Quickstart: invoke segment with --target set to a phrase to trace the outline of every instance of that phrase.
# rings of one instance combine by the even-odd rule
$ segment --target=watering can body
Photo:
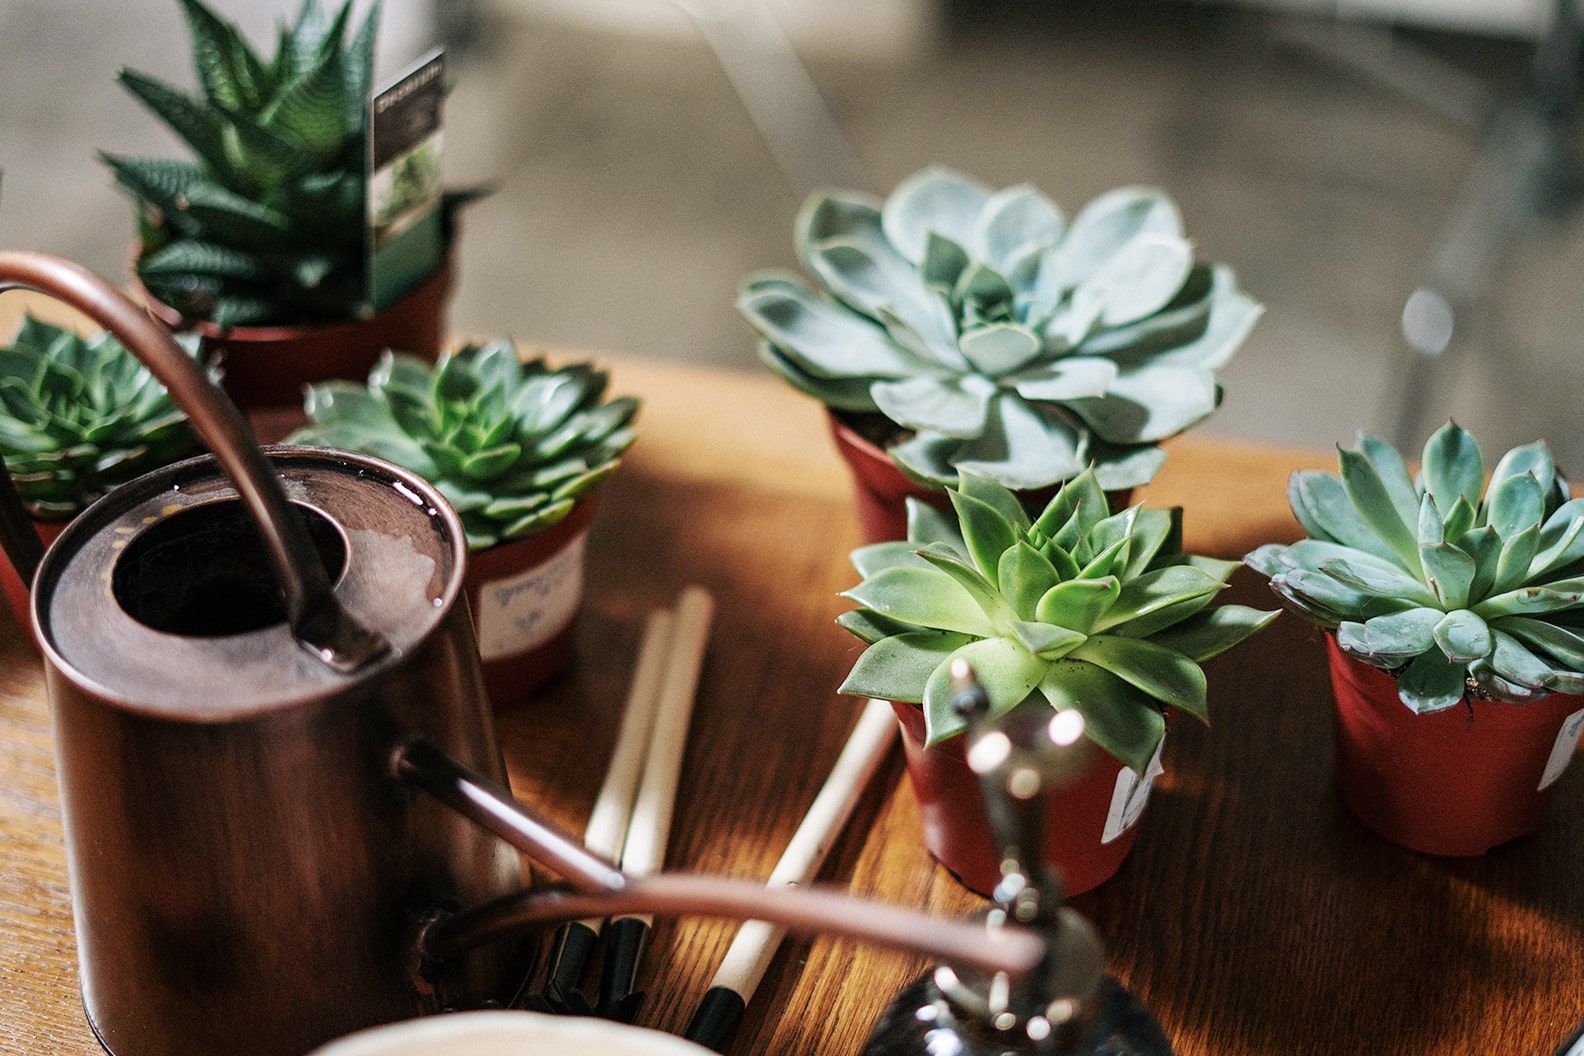
[[[49,552],[36,579],[33,604],[53,709],[84,1004],[97,1036],[115,1054],[299,1053],[356,1028],[510,995],[515,954],[508,943],[443,966],[418,964],[416,934],[432,916],[518,889],[523,879],[517,853],[469,822],[392,780],[392,745],[419,733],[467,766],[505,784],[460,582],[464,553],[458,524],[424,483],[390,466],[336,452],[277,448],[269,453],[289,497],[304,513],[346,606],[390,638],[391,655],[350,677],[331,671],[298,645],[271,606],[267,567],[232,486],[210,457],[191,460],[127,484],[79,517]]]
[[[116,1056],[297,1056],[341,1034],[385,1022],[512,997],[529,969],[521,936],[568,920],[626,914],[701,914],[759,920],[801,932],[833,932],[1021,980],[1051,956],[1045,937],[1014,927],[984,928],[826,892],[685,874],[627,875],[509,795],[461,584],[467,553],[460,517],[427,482],[381,460],[318,448],[260,448],[237,410],[161,327],[107,283],[74,264],[36,253],[0,252],[0,289],[31,288],[76,306],[121,339],[170,391],[211,453],[126,482],[79,515],[45,553],[11,478],[0,465],[0,545],[31,589],[31,623],[46,662],[85,1013],[102,1044]],[[520,851],[551,869],[566,886],[524,888]]]

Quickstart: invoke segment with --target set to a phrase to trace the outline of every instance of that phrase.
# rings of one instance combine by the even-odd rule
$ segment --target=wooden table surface
[[[1568,776],[1542,833],[1473,861],[1440,861],[1398,850],[1365,832],[1344,813],[1334,788],[1330,696],[1318,634],[1287,616],[1260,638],[1209,664],[1213,728],[1177,723],[1135,852],[1114,880],[1075,902],[1104,933],[1113,970],[1154,1010],[1181,1056],[1312,1054],[1549,1056],[1584,1014],[1584,777]],[[607,491],[590,542],[589,590],[575,673],[536,702],[501,716],[503,747],[518,794],[580,831],[604,768],[644,615],[693,581],[712,589],[720,605],[685,764],[669,866],[749,877],[765,877],[841,747],[858,706],[834,691],[860,646],[831,622],[845,605],[835,595],[856,581],[844,555],[857,541],[844,470],[829,447],[818,408],[767,377],[616,359],[616,389],[645,398],[641,440]],[[37,655],[17,628],[0,616],[0,1052],[96,1054],[79,1003],[49,723]],[[856,1055],[884,1004],[924,966],[895,955],[824,939],[786,944],[739,1032],[735,1053],[810,1056]],[[1326,465],[1330,456],[1192,438],[1178,442],[1146,502],[1185,505],[1190,549],[1230,557],[1297,532],[1284,503],[1284,478],[1293,467]],[[955,915],[979,906],[921,848],[918,811],[897,752],[829,861],[821,879],[862,893]],[[660,923],[641,982],[651,995],[642,1022],[678,1031],[706,986],[733,933],[724,923]],[[1230,596],[1255,605],[1270,600],[1255,576],[1240,571]]]

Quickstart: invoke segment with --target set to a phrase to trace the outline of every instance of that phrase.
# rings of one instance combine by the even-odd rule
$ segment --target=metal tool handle
[[[286,617],[298,641],[331,667],[351,672],[389,651],[389,644],[348,614],[334,595],[327,573],[301,519],[292,510],[282,486],[240,412],[191,356],[186,354],[163,325],[151,318],[113,285],[79,265],[54,256],[30,251],[0,251],[0,291],[23,289],[45,294],[84,313],[120,340],[168,390],[237,489],[264,544],[283,594]],[[14,483],[0,461],[0,541],[24,583],[30,585],[44,553]]]
[[[1023,978],[1046,962],[1047,938],[1034,930],[1013,926],[991,929],[975,922],[941,919],[910,908],[883,904],[820,888],[766,887],[758,882],[695,874],[661,873],[645,876],[626,874],[528,807],[422,738],[415,738],[397,747],[393,769],[398,779],[423,790],[562,876],[574,890],[542,886],[507,895],[437,920],[425,930],[421,952],[442,961],[524,930],[551,927],[567,921],[624,914],[689,915],[764,921],[796,932],[841,935],[885,947],[920,954],[975,971]]]

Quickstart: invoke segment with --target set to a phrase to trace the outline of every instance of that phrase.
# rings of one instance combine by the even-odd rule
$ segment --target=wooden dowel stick
[[[655,713],[673,635],[674,619],[670,611],[662,609],[651,613],[647,621],[612,756],[585,831],[585,844],[596,853],[615,861],[621,855],[653,729]]]
[[[653,726],[640,784],[620,858],[623,870],[639,875],[656,872],[663,868],[678,783],[704,654],[715,604],[707,591],[695,585],[684,589],[676,604],[671,646],[657,700]]]
[[[769,878],[768,886],[801,886],[814,880],[862,794],[896,740],[897,722],[889,703],[871,699],[864,709],[832,770]],[[745,923],[735,937],[710,986],[732,990],[746,1003],[756,990],[785,934],[784,930],[757,920]]]

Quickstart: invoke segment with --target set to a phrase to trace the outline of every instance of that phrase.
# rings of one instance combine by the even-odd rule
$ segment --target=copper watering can
[[[769,890],[753,882],[679,874],[628,877],[509,795],[461,584],[467,549],[458,516],[426,481],[380,460],[321,448],[258,447],[243,417],[161,326],[104,281],[74,264],[35,253],[0,252],[0,289],[29,288],[73,305],[117,336],[169,390],[211,452],[127,482],[82,513],[44,553],[9,476],[0,471],[0,541],[32,592],[31,621],[46,662],[85,1013],[103,1046],[119,1056],[293,1055],[365,1026],[508,998],[524,973],[524,933],[565,920],[622,913],[693,914],[754,919],[928,954],[964,970],[1027,978],[1053,954],[1039,931],[942,920],[821,890]],[[561,886],[522,888],[521,851],[561,877]]]

